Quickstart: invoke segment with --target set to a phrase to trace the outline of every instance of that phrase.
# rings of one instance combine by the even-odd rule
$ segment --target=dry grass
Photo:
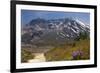
[[[61,61],[68,60],[74,60],[72,54],[75,50],[76,51],[81,50],[83,54],[82,54],[81,58],[77,59],[80,60],[85,60],[90,58],[90,40],[88,39],[84,39],[86,40],[82,40],[76,41],[73,43],[69,45],[70,44],[66,44],[62,46],[55,47],[55,48],[51,50],[46,53],[45,52],[46,60],[49,61],[60,61],[63,60]],[[74,45],[73,46],[73,44],[74,44]]]

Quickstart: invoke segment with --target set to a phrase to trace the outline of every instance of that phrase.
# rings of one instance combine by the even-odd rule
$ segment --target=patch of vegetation
[[[21,62],[26,62],[30,59],[33,59],[34,58],[34,54],[33,56],[32,53],[29,51],[24,49],[21,49]]]
[[[81,39],[77,41],[73,41],[72,43],[67,43],[62,46],[59,46],[54,48],[46,53],[45,52],[46,60],[49,61],[58,61],[71,60],[85,60],[90,58],[90,40],[88,39]]]
[[[81,40],[80,39],[84,40],[85,39],[89,39],[89,34],[88,33],[84,31],[85,32],[80,32],[78,37],[74,39],[77,41]]]

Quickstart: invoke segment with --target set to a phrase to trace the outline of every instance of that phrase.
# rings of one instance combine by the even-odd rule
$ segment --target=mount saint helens
[[[24,44],[30,44],[28,43],[35,44],[39,44],[37,43],[41,44],[45,43],[43,44],[49,43],[47,44],[59,43],[63,43],[67,41],[72,41],[78,38],[80,34],[81,33],[85,34],[89,36],[90,32],[90,29],[88,24],[84,24],[84,23],[77,19],[66,18],[58,19],[48,20],[40,18],[35,19],[31,20],[28,24],[22,26],[22,34],[21,32],[22,42]]]

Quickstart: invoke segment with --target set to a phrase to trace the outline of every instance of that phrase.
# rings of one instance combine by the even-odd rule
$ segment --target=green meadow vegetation
[[[26,62],[30,59],[33,59],[34,58],[34,54],[33,56],[32,53],[29,51],[25,49],[21,49],[21,62]]]
[[[90,46],[89,42],[90,43],[88,39],[84,39],[86,40],[80,40],[76,42],[69,44],[65,44],[62,46],[60,46],[56,47],[49,51],[45,53],[46,60],[49,61],[56,61],[67,60],[83,60],[91,58],[90,57],[90,48],[89,44]],[[77,58],[75,59],[73,57],[73,52],[78,52],[76,51],[81,51],[82,53],[82,55],[77,55]],[[79,56],[81,57],[78,57]]]

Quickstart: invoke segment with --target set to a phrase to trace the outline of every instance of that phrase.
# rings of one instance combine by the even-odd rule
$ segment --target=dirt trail
[[[44,57],[44,53],[34,53],[34,57],[35,55],[34,59],[32,59],[28,60],[28,63],[41,62],[45,62],[46,60],[45,55]]]

